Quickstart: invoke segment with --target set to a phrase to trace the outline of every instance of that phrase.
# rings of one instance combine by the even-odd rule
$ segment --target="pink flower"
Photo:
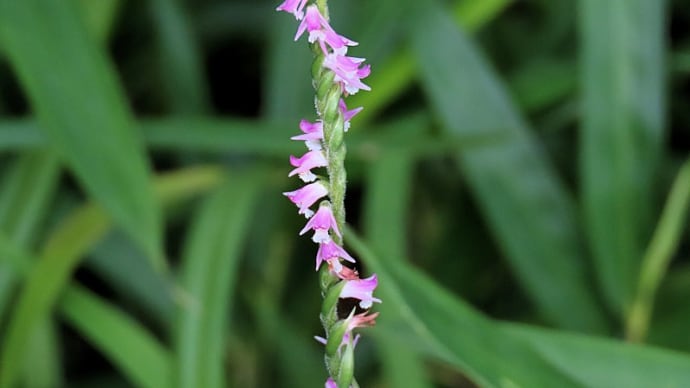
[[[326,382],[325,384],[325,388],[338,388],[337,385],[331,377],[329,377]]]
[[[355,298],[360,300],[359,304],[361,308],[366,309],[370,308],[373,302],[381,303],[381,300],[372,296],[373,291],[377,286],[377,277],[375,274],[370,277],[365,279],[347,280],[345,285],[341,291],[340,298]]]
[[[300,158],[290,156],[290,162],[295,168],[287,175],[290,177],[297,174],[305,182],[313,182],[317,177],[311,172],[311,169],[319,167],[324,167],[328,165],[328,162],[321,150],[313,150],[308,152]]]
[[[286,0],[275,9],[278,11],[282,11],[292,13],[295,17],[298,20],[302,19],[303,15],[304,15],[303,10],[308,0]]]
[[[307,185],[295,191],[282,193],[286,196],[295,204],[299,207],[299,214],[304,214],[307,219],[313,215],[313,211],[309,209],[316,201],[328,194],[328,189],[319,181]]]
[[[316,40],[311,38],[312,36],[316,36],[317,32],[321,30],[324,25],[330,27],[327,21],[321,14],[318,9],[316,5],[307,6],[306,15],[298,27],[294,40],[297,41],[305,31],[309,32],[309,42],[312,43]]]
[[[351,331],[350,332],[356,328],[366,327],[375,325],[375,320],[378,316],[380,312],[369,314],[366,312],[356,315],[354,315],[354,310],[346,320],[347,324],[347,331]]]
[[[305,141],[305,144],[309,150],[321,150],[322,146],[321,142],[323,139],[323,122],[319,120],[318,122],[312,123],[306,120],[301,120],[300,124],[300,128],[304,134],[291,137],[291,140]]]
[[[312,240],[317,243],[322,243],[331,240],[328,231],[332,228],[338,237],[342,237],[339,230],[330,205],[321,205],[315,215],[311,218],[309,220],[305,226],[298,234],[302,235],[312,228],[315,232]]]
[[[357,43],[336,33],[325,18],[319,11],[316,5],[311,5],[307,8],[305,17],[301,22],[293,40],[297,41],[306,30],[309,34],[308,41],[311,43],[318,41],[325,55],[329,53],[325,45],[330,46],[334,52],[344,55],[347,50],[347,46],[355,46]]]
[[[330,239],[320,244],[319,245],[316,258],[316,270],[319,269],[323,261],[326,261],[333,266],[336,273],[340,272],[342,265],[339,261],[340,258],[350,262],[355,263],[355,259],[350,256],[343,248],[331,240]],[[341,298],[343,297],[341,293]]]
[[[363,110],[363,107],[359,107],[352,110],[348,110],[345,101],[341,98],[339,102],[339,111],[343,114],[344,124],[344,131],[347,132],[350,127],[350,120],[356,115]]]
[[[370,90],[372,89],[360,80],[366,78],[370,73],[370,66],[366,65],[360,68],[360,64],[366,60],[364,58],[350,57],[335,53],[327,54],[323,66],[333,71],[336,75],[334,79],[336,82],[340,82],[347,94],[355,94],[360,90]]]

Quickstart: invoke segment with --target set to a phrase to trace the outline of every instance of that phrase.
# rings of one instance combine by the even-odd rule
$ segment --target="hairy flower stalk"
[[[371,90],[362,80],[370,74],[369,66],[363,64],[364,58],[347,56],[348,48],[358,44],[340,35],[329,25],[327,0],[286,0],[276,8],[292,14],[300,22],[295,35],[295,41],[306,33],[314,56],[312,72],[317,118],[315,122],[301,120],[299,127],[303,134],[293,136],[291,140],[304,141],[307,151],[302,157],[290,156],[290,163],[294,168],[288,176],[298,176],[306,185],[295,191],[284,193],[308,220],[300,235],[313,231],[312,240],[318,244],[316,256],[316,270],[320,272],[320,284],[324,300],[320,316],[326,337],[316,337],[318,341],[325,345],[325,363],[330,376],[326,382],[325,387],[359,387],[353,376],[354,366],[354,349],[359,339],[359,334],[354,334],[354,329],[374,325],[378,313],[368,312],[374,302],[381,303],[373,294],[378,282],[376,274],[362,280],[353,265],[356,261],[343,247],[343,232],[345,223],[345,212],[344,201],[347,181],[345,168],[346,148],[344,136],[350,126],[350,121],[362,108],[348,110],[343,98],[356,93],[360,90]],[[344,299],[357,301],[346,316],[338,316],[338,306],[345,306]],[[312,169],[326,168],[327,177],[318,176]],[[320,200],[316,212],[311,208]]]

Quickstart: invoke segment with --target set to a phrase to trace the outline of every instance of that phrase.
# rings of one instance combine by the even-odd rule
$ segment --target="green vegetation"
[[[372,63],[371,92],[351,96],[348,107],[365,106],[346,136],[348,178],[346,247],[362,264],[362,274],[379,274],[377,327],[363,330],[357,349],[356,377],[362,387],[686,387],[690,379],[690,237],[687,226],[690,198],[690,103],[690,32],[678,26],[690,24],[690,8],[681,0],[452,0],[329,0],[337,31],[361,43],[349,52]],[[87,387],[320,387],[326,379],[318,318],[321,301],[314,265],[315,245],[297,235],[305,221],[280,193],[297,187],[289,177],[288,155],[302,153],[303,145],[288,139],[299,132],[298,119],[314,120],[308,45],[293,43],[295,20],[274,10],[280,1],[256,0],[0,0],[0,388]]]

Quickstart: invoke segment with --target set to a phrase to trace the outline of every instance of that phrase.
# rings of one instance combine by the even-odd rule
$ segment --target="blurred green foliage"
[[[687,88],[690,75],[690,9],[682,0],[453,0],[330,0],[335,28],[361,44],[351,51],[372,63],[371,92],[354,95],[348,105],[365,107],[348,134],[348,246],[361,262],[360,272],[380,275],[381,318],[358,345],[356,376],[364,387],[685,387],[690,380],[690,264],[686,223],[690,193],[690,108]],[[273,11],[279,1],[222,0],[0,0],[0,387],[321,387],[326,376],[318,336],[320,296],[313,267],[314,245],[297,235],[303,220],[279,193],[294,188],[286,158],[303,148],[291,140],[300,118],[313,119],[309,49],[293,40],[295,20]]]

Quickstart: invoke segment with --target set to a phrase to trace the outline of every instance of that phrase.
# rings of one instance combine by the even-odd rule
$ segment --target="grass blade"
[[[351,97],[347,104],[351,106],[364,106],[365,108],[354,120],[353,128],[358,128],[358,123],[367,123],[403,93],[414,82],[417,69],[417,64],[412,53],[404,50],[376,68],[386,69],[380,72],[375,71],[366,83],[376,92],[370,93],[359,93]],[[466,0],[457,2],[454,13],[455,19],[470,32],[475,32],[499,15],[514,0]]]
[[[168,328],[175,309],[173,296],[170,291],[170,285],[168,280],[155,271],[146,259],[140,249],[121,233],[117,231],[112,231],[101,241],[95,246],[83,264],[111,287],[122,300],[137,306],[144,313],[146,318],[152,319],[161,328]]]
[[[129,378],[137,387],[150,388],[170,387],[172,379],[172,356],[145,328],[118,309],[85,289],[75,286],[71,286],[64,292],[60,306],[60,312],[70,324],[83,335]]]
[[[24,388],[43,388],[53,386],[64,386],[62,364],[62,352],[58,326],[56,322],[50,319],[45,319],[38,323],[32,332],[31,336],[26,348],[20,377],[18,385]]]
[[[117,83],[115,75],[103,52],[98,50],[88,35],[73,2],[57,0],[31,0],[23,1],[1,0],[0,5],[0,32],[8,56],[41,122],[41,127],[89,194],[99,201],[115,220],[140,245],[159,269],[163,267],[161,244],[161,223],[158,205],[154,200],[143,143],[136,133],[122,93]]]
[[[243,241],[257,196],[259,187],[257,177],[235,177],[232,182],[220,188],[204,203],[193,226],[186,244],[181,273],[181,286],[190,299],[180,307],[176,321],[177,374],[178,387],[197,387],[220,388],[225,386],[223,372],[225,335],[231,303],[231,297]]]
[[[346,232],[348,243],[362,260],[378,274],[381,298],[398,314],[394,316],[380,316],[377,330],[429,355],[443,360],[469,376],[479,385],[485,387],[610,387],[643,388],[651,386],[683,387],[690,378],[690,357],[684,354],[582,335],[570,334],[520,325],[499,323],[487,319],[404,262],[393,262],[379,259],[351,229]]]
[[[665,206],[652,239],[645,253],[642,263],[636,296],[626,322],[626,335],[629,340],[640,341],[646,336],[654,305],[654,300],[659,286],[668,269],[673,254],[679,243],[690,205],[690,158],[683,165],[678,173],[670,192]]]
[[[79,7],[84,21],[91,35],[100,43],[105,47],[106,44],[111,35],[122,2],[118,0],[102,0],[98,1],[84,0],[79,0]]]
[[[154,21],[153,26],[156,30],[160,54],[159,59],[159,64],[163,77],[162,82],[167,91],[168,105],[172,112],[179,114],[201,114],[209,110],[208,92],[204,75],[200,51],[183,9],[182,1],[176,0],[150,0],[150,7]]]
[[[306,118],[312,121],[313,117],[313,90],[310,80],[310,73],[304,69],[311,69],[312,54],[305,45],[298,44],[293,41],[293,37],[296,30],[294,19],[285,15],[274,14],[271,18],[269,44],[266,63],[265,88],[262,94],[266,96],[262,103],[263,109],[262,114],[266,119],[282,120]],[[293,122],[289,128],[297,128],[297,122]]]
[[[664,103],[664,1],[652,0],[614,0],[610,1],[584,0],[580,4],[580,33],[582,41],[582,61],[583,115],[580,158],[582,196],[589,241],[592,248],[599,282],[610,309],[620,316],[627,313],[634,295],[641,256],[650,231],[655,170],[663,139]]]
[[[110,220],[102,210],[91,204],[78,209],[65,220],[62,224],[50,237],[44,247],[41,258],[28,272],[24,286],[12,314],[0,352],[0,364],[3,368],[3,372],[0,376],[0,388],[11,387],[16,380],[19,364],[29,337],[36,324],[47,317],[53,309],[57,299],[66,286],[78,262],[94,244],[102,238],[110,227]],[[196,168],[167,174],[156,180],[156,190],[160,202],[165,203],[182,199],[219,181],[220,177],[217,170]]]
[[[3,182],[0,194],[0,228],[19,246],[27,248],[33,244],[42,223],[45,219],[49,204],[57,187],[60,169],[57,157],[52,151],[34,151],[22,155],[10,169],[7,177]]]
[[[550,322],[565,328],[599,333],[605,329],[605,320],[585,273],[584,260],[579,249],[578,228],[574,206],[544,152],[512,105],[501,84],[474,46],[454,25],[452,21],[435,1],[416,1],[411,8],[411,35],[428,95],[446,131],[460,138],[468,135],[493,134],[498,141],[481,146],[465,147],[458,156],[470,186],[513,270],[543,316]],[[522,227],[514,227],[518,219]]]
[[[364,211],[364,221],[367,239],[373,242],[372,247],[384,261],[397,262],[407,257],[407,230],[408,208],[411,198],[415,163],[410,153],[402,151],[390,151],[383,154],[369,169]],[[377,341],[385,380],[392,386],[415,388],[431,387],[422,358],[414,351],[394,340],[381,336]],[[384,303],[378,308],[384,316],[391,312],[391,305]]]
[[[6,238],[18,246],[28,248],[32,246],[40,228],[44,223],[49,204],[55,192],[59,175],[59,165],[56,157],[53,153],[45,151],[32,151],[19,157],[7,171],[7,175],[3,180],[0,192],[0,228]],[[15,272],[8,269],[0,271],[0,328],[2,325],[4,312],[10,297],[19,280]],[[0,254],[0,267],[8,265],[9,257]]]

